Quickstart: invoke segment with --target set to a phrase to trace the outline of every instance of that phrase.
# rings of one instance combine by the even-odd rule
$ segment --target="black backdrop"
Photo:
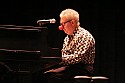
[[[124,63],[124,46],[125,38],[124,40],[125,34],[125,29],[124,27],[125,23],[123,23],[124,19],[124,7],[121,2],[103,1],[96,2],[98,1],[92,1],[72,0],[56,0],[58,1],[50,0],[35,0],[31,1],[25,0],[15,0],[17,1],[12,0],[8,0],[8,1],[5,0],[1,2],[0,9],[0,24],[18,25],[25,26],[39,26],[36,22],[41,19],[49,19],[54,18],[58,21],[54,24],[51,24],[43,25],[48,27],[49,31],[48,44],[51,47],[56,47],[61,49],[62,45],[63,39],[65,36],[64,32],[58,30],[59,22],[59,14],[63,9],[68,8],[72,8],[76,10],[80,13],[80,18],[81,26],[85,28],[91,32],[95,38],[96,42],[96,50],[95,67],[97,74],[97,75],[101,75],[109,77],[111,83],[125,83],[124,76],[125,78]]]

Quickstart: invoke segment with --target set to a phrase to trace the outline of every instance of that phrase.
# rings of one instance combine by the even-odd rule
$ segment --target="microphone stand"
[[[40,26],[47,24],[49,22],[42,22],[38,23],[39,27]]]

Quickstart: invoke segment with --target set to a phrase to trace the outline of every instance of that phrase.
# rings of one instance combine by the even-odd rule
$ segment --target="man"
[[[90,32],[81,27],[80,26],[79,17],[79,13],[76,11],[72,9],[64,9],[60,14],[60,24],[59,29],[64,31],[67,35],[64,40],[63,47],[61,51],[62,53],[62,62],[58,64],[61,66],[58,68],[54,68],[50,70],[45,72],[45,76],[47,79],[48,83],[64,83],[69,80],[73,78],[74,76],[79,75],[86,75],[90,76],[92,75],[94,70],[93,67],[95,55],[95,41],[93,37],[90,33]]]

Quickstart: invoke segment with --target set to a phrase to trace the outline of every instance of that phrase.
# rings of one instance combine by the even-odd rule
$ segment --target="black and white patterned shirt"
[[[83,28],[79,27],[73,32],[75,33],[71,36],[67,35],[64,40],[63,47],[61,51],[62,51],[62,62],[64,65],[75,64],[81,62],[85,64],[92,64],[94,63],[95,53],[95,40],[91,34],[86,30]]]

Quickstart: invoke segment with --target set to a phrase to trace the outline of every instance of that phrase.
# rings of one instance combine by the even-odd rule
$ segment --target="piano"
[[[46,27],[41,27],[29,26],[25,26],[7,25],[0,25],[0,72],[2,68],[1,66],[2,66],[6,67],[7,71],[12,72],[10,73],[15,72],[13,74],[21,73],[21,75],[18,75],[14,77],[13,78],[14,81],[10,83],[17,83],[17,81],[21,81],[18,79],[25,80],[20,83],[31,83],[31,74],[33,74],[38,75],[36,73],[54,64],[56,64],[61,61],[60,54],[60,49],[58,48],[52,48],[48,46],[47,35],[48,37],[48,28]],[[3,75],[8,77],[10,74],[11,73],[5,75]],[[27,75],[28,79],[26,81],[26,77]],[[8,78],[9,82],[11,80],[13,80]],[[26,75],[22,75],[23,72]],[[5,70],[4,72],[6,72]],[[30,74],[30,78],[29,76]],[[4,80],[5,82],[5,79]]]

